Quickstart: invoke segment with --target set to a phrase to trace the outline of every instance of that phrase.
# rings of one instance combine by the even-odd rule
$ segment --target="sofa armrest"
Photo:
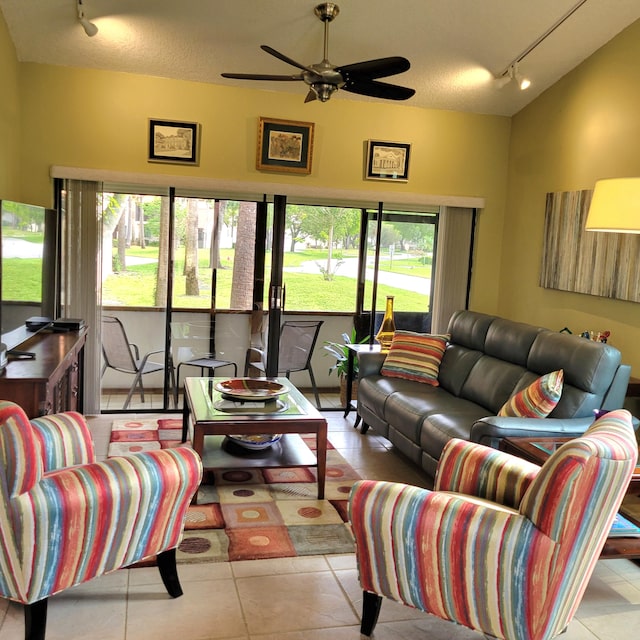
[[[574,418],[526,418],[489,416],[476,421],[471,428],[470,441],[497,448],[500,440],[509,437],[569,437],[582,435],[594,421],[594,417]]]
[[[459,439],[452,439],[446,444],[439,461],[435,479],[434,490],[460,493],[485,499],[509,507],[517,509],[524,494],[540,469],[537,465],[493,448]]]
[[[386,357],[386,353],[378,352],[363,352],[358,355],[358,377],[361,378],[371,375],[379,375],[383,364]]]

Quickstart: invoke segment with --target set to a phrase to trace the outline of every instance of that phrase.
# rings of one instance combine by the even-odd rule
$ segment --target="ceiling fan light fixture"
[[[77,0],[78,23],[80,23],[88,37],[94,37],[98,32],[98,27],[93,23],[86,18],[84,13],[83,4],[82,0]]]
[[[318,99],[322,102],[328,101],[333,93],[338,90],[338,86],[328,83],[318,82],[312,84],[311,87]]]
[[[339,7],[334,3],[323,3],[315,7],[314,13],[324,24],[324,54],[321,62],[310,65],[304,65],[267,45],[261,45],[261,50],[302,71],[295,75],[230,73],[221,73],[222,77],[241,80],[296,81],[304,81],[309,87],[304,103],[316,100],[327,102],[333,93],[340,89],[348,92],[377,98],[395,100],[407,100],[415,94],[415,90],[385,82],[379,82],[377,78],[386,78],[409,70],[411,64],[407,59],[397,56],[369,60],[339,67],[330,63],[328,55],[328,25],[339,13]]]

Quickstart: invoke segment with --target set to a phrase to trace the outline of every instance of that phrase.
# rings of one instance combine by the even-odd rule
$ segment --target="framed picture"
[[[313,123],[266,118],[260,117],[259,124],[256,169],[261,170],[307,174],[311,173],[314,127]]]
[[[196,123],[149,119],[148,162],[155,162],[180,164],[199,165],[199,143],[200,125]]]
[[[365,171],[365,178],[374,180],[407,181],[410,155],[410,144],[383,141],[369,140],[366,146]]]

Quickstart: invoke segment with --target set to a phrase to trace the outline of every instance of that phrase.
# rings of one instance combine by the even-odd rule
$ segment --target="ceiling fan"
[[[288,75],[225,73],[220,74],[226,78],[248,80],[287,81],[304,81],[310,88],[304,103],[318,99],[322,102],[328,101],[332,94],[339,89],[357,94],[392,100],[405,100],[411,98],[415,93],[414,89],[378,81],[377,79],[391,76],[407,71],[410,67],[410,62],[405,58],[395,56],[365,61],[338,67],[328,61],[328,26],[340,12],[336,3],[323,3],[315,6],[314,13],[324,24],[324,56],[322,62],[308,66],[301,64],[267,45],[261,45],[261,49],[273,56],[301,70],[300,74]]]

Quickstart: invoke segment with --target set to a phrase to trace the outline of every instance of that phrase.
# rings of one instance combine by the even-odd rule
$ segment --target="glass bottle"
[[[376,339],[380,344],[383,350],[389,350],[395,332],[394,313],[393,308],[394,300],[394,296],[387,296],[385,313],[379,330],[376,336]]]

